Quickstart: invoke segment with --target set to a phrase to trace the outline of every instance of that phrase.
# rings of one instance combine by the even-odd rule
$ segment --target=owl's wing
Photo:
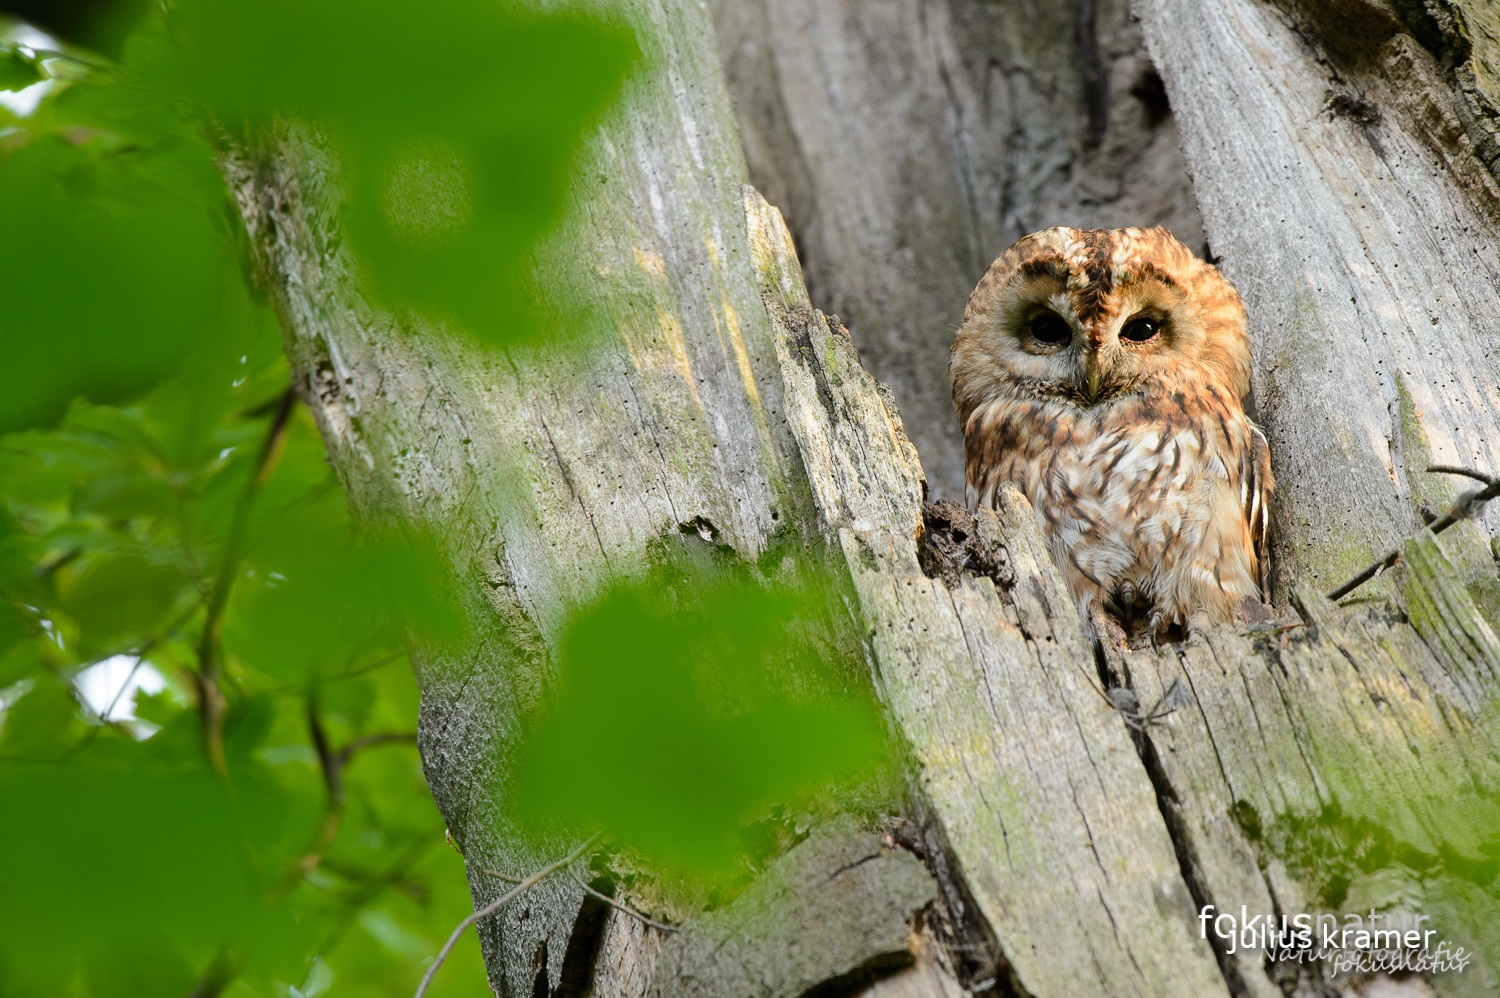
[[[1242,481],[1242,504],[1250,532],[1255,559],[1255,578],[1264,601],[1269,603],[1269,575],[1267,569],[1267,537],[1269,518],[1269,499],[1274,486],[1271,468],[1268,442],[1259,428],[1252,425],[1250,454]]]

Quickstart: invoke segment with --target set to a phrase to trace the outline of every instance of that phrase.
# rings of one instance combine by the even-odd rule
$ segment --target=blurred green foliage
[[[412,742],[418,692],[400,646],[404,629],[415,626],[430,640],[453,638],[458,620],[440,594],[452,590],[423,545],[356,534],[308,413],[296,408],[247,519],[223,629],[226,774],[215,773],[205,754],[196,687],[206,615],[241,497],[256,473],[287,375],[273,331],[263,314],[238,343],[215,342],[185,360],[181,373],[130,407],[75,402],[59,427],[0,438],[0,701],[7,705],[0,731],[0,800],[11,819],[0,825],[0,992],[9,996],[186,994],[221,952],[241,974],[226,994],[284,994],[311,981],[337,982],[340,994],[407,995],[451,926],[471,910],[462,861],[447,845]],[[134,695],[135,721],[104,720],[107,709],[83,704],[74,683],[81,670],[119,654],[164,677],[160,693]],[[484,994],[482,966],[472,939],[443,979],[440,994]],[[339,793],[316,747],[320,739],[330,748]]]
[[[461,858],[448,848],[413,745],[418,695],[402,642],[458,640],[462,620],[445,596],[453,588],[427,539],[356,532],[306,411],[278,420],[288,377],[272,317],[243,277],[251,269],[236,208],[215,166],[215,143],[224,128],[262,128],[278,113],[306,115],[334,135],[348,175],[350,234],[375,297],[503,337],[511,273],[561,209],[566,163],[586,123],[615,89],[632,50],[628,33],[572,18],[539,19],[490,2],[430,6],[391,0],[380,4],[215,3],[141,4],[8,5],[62,36],[58,48],[0,45],[0,91],[46,83],[47,98],[26,117],[0,110],[0,268],[7,276],[0,328],[0,544],[0,808],[0,992],[8,996],[187,994],[196,984],[228,994],[409,994],[452,925],[472,910]],[[165,685],[123,706],[88,702],[80,693],[91,667],[123,658]],[[483,970],[472,935],[447,968],[435,994],[485,994]],[[201,696],[208,660],[224,700],[221,766],[207,750]]]
[[[187,97],[222,121],[264,125],[274,114],[292,112],[314,119],[332,137],[341,156],[346,200],[343,219],[372,298],[393,307],[409,307],[493,341],[529,335],[531,315],[523,265],[535,240],[557,221],[564,209],[568,165],[586,127],[615,93],[636,49],[629,32],[576,15],[528,16],[519,5],[473,1],[436,4],[388,0],[373,10],[367,0],[176,0],[163,33],[143,32],[127,48],[126,67],[149,88]]]
[[[72,20],[84,42],[98,39],[97,25],[140,22],[117,66],[101,67],[91,55],[28,54],[12,45],[0,56],[0,87],[18,88],[45,76],[69,87],[16,129],[0,167],[0,266],[8,278],[7,306],[0,315],[8,362],[0,368],[0,431],[53,423],[75,395],[104,402],[129,400],[170,374],[197,337],[246,321],[231,201],[214,166],[211,136],[270,126],[279,115],[303,115],[329,134],[341,159],[347,196],[344,221],[370,298],[394,309],[410,309],[494,343],[532,335],[534,313],[525,265],[533,243],[562,215],[568,165],[585,129],[614,94],[636,51],[630,32],[579,16],[526,14],[519,5],[472,0],[434,5],[407,0],[360,3],[349,0],[181,0],[141,18],[119,5],[96,4]]]
[[[343,171],[345,228],[369,297],[495,344],[529,334],[528,253],[563,211],[569,158],[637,55],[629,30],[574,15],[542,16],[488,0],[419,5],[411,0],[185,0],[125,3],[3,4],[61,34],[60,50],[0,44],[0,90],[47,89],[34,113],[0,112],[0,345],[0,786],[0,995],[408,995],[450,928],[472,910],[461,858],[448,848],[413,745],[418,694],[404,648],[467,641],[447,557],[431,537],[352,521],[309,413],[293,403],[273,317],[244,276],[255,269],[236,208],[215,167],[216,143],[275,130],[281,114],[310,120],[330,139]],[[838,599],[809,578],[769,586],[759,575],[674,562],[585,609],[567,631],[559,658],[560,692],[523,748],[517,809],[530,824],[600,830],[663,867],[716,876],[743,853],[746,827],[829,782],[855,780],[882,755],[875,711],[829,672],[825,609]],[[472,933],[439,978],[433,994],[485,994],[484,974]],[[121,664],[154,682],[109,703],[85,695],[93,674]]]
[[[723,576],[677,560],[638,583],[616,587],[574,617],[560,642],[558,693],[524,744],[517,764],[514,807],[524,825],[557,824],[579,833],[606,828],[613,839],[669,869],[718,879],[733,871],[744,853],[746,826],[833,783],[853,784],[874,775],[886,758],[885,730],[866,688],[838,670],[821,641],[829,632],[821,611],[833,601],[822,575],[804,570],[782,585],[768,586],[745,572]]]

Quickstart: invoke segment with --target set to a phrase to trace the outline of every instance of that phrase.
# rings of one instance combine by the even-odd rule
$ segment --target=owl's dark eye
[[[1134,343],[1144,343],[1156,337],[1160,328],[1159,320],[1146,317],[1138,317],[1127,322],[1119,334],[1121,339]]]
[[[1056,345],[1068,342],[1072,334],[1070,327],[1061,317],[1051,312],[1043,312],[1031,319],[1029,326],[1030,334],[1036,342],[1047,345]]]

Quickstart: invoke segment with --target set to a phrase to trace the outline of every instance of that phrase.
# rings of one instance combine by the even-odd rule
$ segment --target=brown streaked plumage
[[[1216,268],[1198,259],[1164,228],[1102,230],[1059,227],[1025,236],[994,262],[971,296],[950,360],[954,398],[966,444],[966,479],[971,504],[993,505],[1000,484],[1010,481],[1028,496],[1085,620],[1096,603],[1136,596],[1168,622],[1202,611],[1210,620],[1227,621],[1241,598],[1264,596],[1267,504],[1273,485],[1266,439],[1244,414],[1242,401],[1249,389],[1250,352],[1241,297]]]

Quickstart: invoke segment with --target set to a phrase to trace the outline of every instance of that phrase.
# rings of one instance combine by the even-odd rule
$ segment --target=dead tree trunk
[[[488,621],[482,640],[453,662],[421,657],[423,757],[436,798],[468,863],[477,904],[504,889],[481,871],[524,872],[543,859],[501,812],[515,733],[548,690],[555,638],[569,611],[643,562],[657,539],[705,530],[749,560],[790,530],[846,573],[871,680],[913,760],[904,817],[888,844],[848,820],[831,822],[779,860],[736,901],[668,937],[620,912],[590,910],[567,881],[551,882],[480,926],[492,982],[501,995],[795,995],[863,986],[880,995],[1234,995],[1327,994],[1320,971],[1203,939],[1197,913],[1206,904],[1258,913],[1409,908],[1479,955],[1477,966],[1433,979],[1441,995],[1493,993],[1500,970],[1495,856],[1500,845],[1500,659],[1480,527],[1412,540],[1420,498],[1446,503],[1453,491],[1419,470],[1428,457],[1498,469],[1492,180],[1478,159],[1482,62],[1440,65],[1386,13],[1358,51],[1324,51],[1327,27],[1252,0],[1144,1],[1144,30],[1170,93],[1212,246],[1245,293],[1258,334],[1257,391],[1278,460],[1280,589],[1296,608],[1296,626],[1276,632],[1224,628],[1162,657],[1088,646],[1025,500],[1009,492],[996,513],[924,507],[925,477],[890,394],[861,367],[852,338],[813,305],[782,217],[751,189],[708,11],[677,0],[631,0],[646,58],[578,164],[575,209],[539,256],[560,315],[577,315],[587,351],[555,344],[489,356],[361,301],[338,229],[339,175],[313,130],[290,124],[225,156],[297,374],[356,510],[439,527]],[[790,5],[769,1],[718,10],[753,162],[784,186],[819,292],[860,318],[862,343],[892,372],[925,364],[906,389],[938,454],[952,417],[933,400],[951,321],[987,259],[1024,228],[1056,223],[1197,222],[1181,190],[1168,122],[1128,28],[1097,38],[1094,69],[1051,75],[1018,33],[1079,45],[1095,5],[1051,5],[1016,28],[997,4]],[[1342,610],[1318,596],[1341,571],[1400,542],[1406,555],[1379,595]],[[1120,78],[1141,81],[1138,159],[1102,153],[1123,115]],[[1146,726],[1115,706],[1156,701],[1180,679],[1189,706]],[[1065,155],[1047,156],[1038,109],[1067,106]],[[897,144],[875,134],[881,88],[902,104]],[[746,83],[749,64],[782,74],[771,91]],[[1089,170],[1114,178],[1114,195],[1087,194]],[[851,155],[864,187],[832,178]],[[1172,176],[1153,203],[1151,162]],[[835,50],[859,38],[880,62]],[[809,92],[791,73],[833,81]],[[1054,200],[1006,195],[1028,184]]]

